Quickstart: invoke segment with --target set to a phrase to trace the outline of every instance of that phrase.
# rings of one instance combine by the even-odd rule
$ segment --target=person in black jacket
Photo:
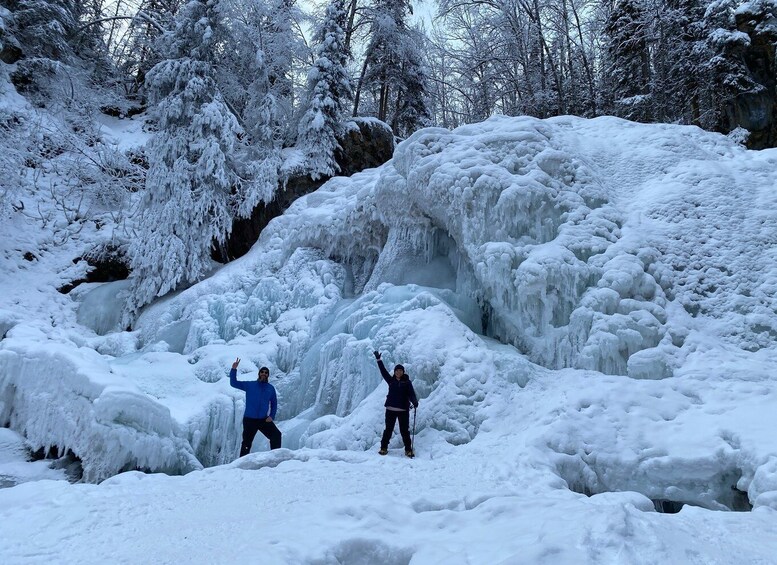
[[[401,436],[404,443],[406,456],[413,457],[414,453],[409,428],[409,411],[411,404],[415,410],[418,406],[418,400],[412,384],[402,365],[397,364],[394,369],[394,376],[390,375],[382,362],[380,352],[376,351],[374,353],[381,375],[388,385],[388,392],[385,404],[386,409],[385,416],[385,428],[381,440],[380,455],[387,455],[389,442],[394,430],[395,425],[398,419]]]

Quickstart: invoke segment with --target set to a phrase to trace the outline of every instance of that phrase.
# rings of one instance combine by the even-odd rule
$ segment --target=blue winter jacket
[[[257,380],[253,381],[237,381],[237,369],[231,369],[230,374],[230,385],[235,388],[242,390],[246,392],[246,403],[244,417],[259,419],[264,419],[269,415],[274,421],[277,411],[277,397],[275,389],[271,384]]]
[[[403,410],[409,410],[410,404],[417,408],[418,400],[412,384],[406,373],[399,381],[387,371],[381,359],[377,361],[378,366],[384,380],[388,385],[389,389],[384,407],[388,407],[397,408]]]

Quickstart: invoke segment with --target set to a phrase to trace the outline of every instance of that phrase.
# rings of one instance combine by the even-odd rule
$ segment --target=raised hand
[[[240,362],[241,361],[240,358],[236,358],[232,365],[232,369],[237,369]]]
[[[376,360],[380,360],[381,358],[381,353],[378,351],[373,351],[373,355],[375,356]]]

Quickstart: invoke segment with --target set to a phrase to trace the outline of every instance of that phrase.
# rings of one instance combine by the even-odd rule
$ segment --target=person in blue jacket
[[[389,374],[382,361],[380,352],[374,351],[373,353],[377,361],[378,367],[384,380],[388,385],[388,393],[384,405],[386,409],[385,416],[385,428],[381,440],[380,455],[386,455],[388,451],[388,446],[397,421],[399,421],[399,426],[405,449],[405,456],[414,457],[414,453],[409,428],[409,412],[411,404],[415,410],[419,403],[412,384],[402,365],[398,364],[394,367],[393,376]]]
[[[241,457],[249,453],[254,439],[258,430],[270,440],[270,449],[277,449],[281,447],[282,434],[274,422],[277,410],[277,395],[274,387],[268,382],[270,370],[266,367],[260,367],[257,381],[237,381],[237,368],[240,362],[239,358],[233,363],[230,373],[230,386],[245,391],[246,395],[246,403],[243,421],[243,433],[240,453]]]

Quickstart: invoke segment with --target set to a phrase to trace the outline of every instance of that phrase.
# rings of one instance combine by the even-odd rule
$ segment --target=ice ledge
[[[202,468],[191,447],[166,408],[125,380],[113,376],[104,358],[92,350],[84,348],[74,349],[70,345],[47,342],[44,346],[7,338],[0,349],[0,424],[8,426],[24,435],[33,449],[49,449],[55,446],[63,453],[70,450],[82,461],[85,481],[97,482],[122,471],[136,469],[174,474],[183,473]]]

